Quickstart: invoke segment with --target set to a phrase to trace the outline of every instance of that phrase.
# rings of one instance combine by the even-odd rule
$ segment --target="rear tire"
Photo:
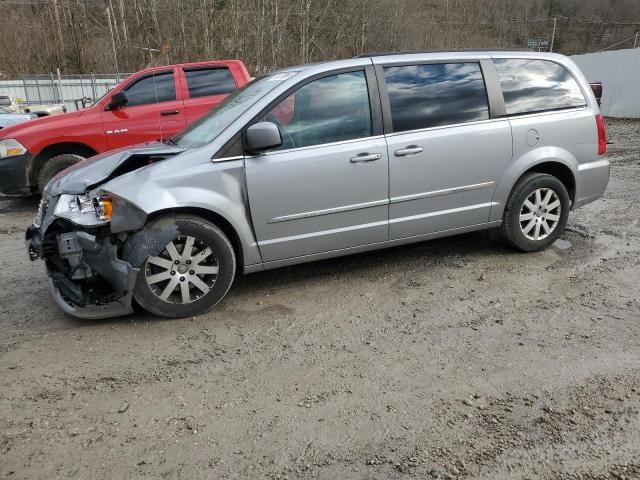
[[[539,251],[554,243],[562,233],[567,222],[571,203],[566,187],[558,178],[548,174],[538,173],[528,173],[521,178],[513,188],[505,207],[501,229],[501,233],[505,241],[514,247],[525,252]]]
[[[42,192],[47,183],[57,174],[67,168],[85,159],[84,157],[76,154],[62,154],[51,158],[44,163],[38,174],[37,183],[39,191]]]
[[[133,294],[136,301],[146,310],[156,315],[169,318],[177,318],[191,316],[204,312],[222,300],[233,283],[236,269],[236,259],[232,245],[224,233],[216,226],[200,217],[188,215],[179,215],[175,221],[179,235],[164,247],[163,251],[156,256],[149,256],[142,265],[138,274]]]

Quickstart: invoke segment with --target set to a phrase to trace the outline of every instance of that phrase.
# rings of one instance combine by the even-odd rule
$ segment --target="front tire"
[[[525,252],[539,251],[554,243],[562,233],[567,222],[571,203],[566,187],[558,178],[548,174],[538,173],[528,173],[519,180],[514,187],[506,204],[501,230],[502,235],[506,242],[518,249]]]
[[[67,168],[85,159],[84,157],[76,154],[62,154],[51,158],[44,163],[38,174],[37,181],[39,192],[42,192],[47,183],[57,174]]]
[[[157,256],[149,256],[140,269],[133,292],[135,300],[146,310],[156,315],[169,318],[177,318],[191,316],[201,313],[218,303],[226,295],[234,280],[236,268],[236,260],[234,250],[226,235],[216,226],[200,217],[184,215],[176,217],[178,236],[167,244]]]

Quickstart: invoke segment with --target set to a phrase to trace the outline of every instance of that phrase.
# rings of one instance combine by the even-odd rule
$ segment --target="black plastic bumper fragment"
[[[82,290],[81,286],[69,279],[61,272],[53,272],[50,276],[55,286],[60,292],[64,298],[68,299],[72,304],[82,308],[86,306],[90,298]]]
[[[30,227],[26,234],[30,258],[42,258],[46,261],[50,278],[50,288],[55,302],[66,312],[79,318],[92,319],[104,318],[132,313],[132,294],[138,271],[127,262],[118,258],[118,249],[109,236],[97,237],[87,232],[81,231],[62,233],[55,236],[55,240],[42,238],[40,230],[35,227]]]
[[[115,299],[125,296],[127,292],[131,290],[132,286],[129,278],[133,269],[131,265],[117,257],[117,247],[107,238],[98,240],[93,236],[84,232],[77,232],[76,237],[82,252],[83,261],[96,273],[108,282],[113,287]],[[133,281],[135,284],[135,275]]]
[[[122,258],[135,268],[141,268],[142,265],[149,256],[157,256],[165,247],[170,242],[176,239],[180,235],[174,216],[163,217],[147,225],[144,229],[129,235],[123,249]]]
[[[0,193],[8,195],[22,195],[30,193],[30,189],[28,180],[27,171],[32,155],[27,153],[2,159],[0,163]]]

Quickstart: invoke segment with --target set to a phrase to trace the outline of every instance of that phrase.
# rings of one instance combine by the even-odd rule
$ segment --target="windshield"
[[[257,78],[229,96],[208,113],[171,139],[172,143],[185,148],[198,148],[211,142],[235,120],[265,95],[297,72],[281,72]]]

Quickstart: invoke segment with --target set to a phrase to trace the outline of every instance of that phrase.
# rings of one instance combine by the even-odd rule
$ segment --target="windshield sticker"
[[[284,72],[282,73],[276,74],[272,76],[267,78],[268,81],[283,81],[288,79],[295,75],[298,72]]]

